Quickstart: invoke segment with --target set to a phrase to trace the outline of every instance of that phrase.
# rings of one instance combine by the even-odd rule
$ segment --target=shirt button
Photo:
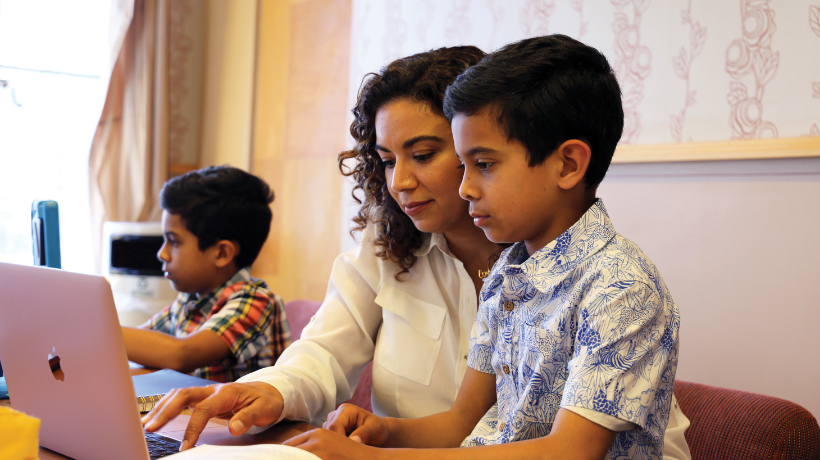
[[[512,311],[514,307],[514,303],[511,301],[507,301],[506,303],[505,301],[504,307],[506,311]]]
[[[506,426],[506,424],[505,422],[501,422],[498,428],[499,431],[503,432]]]
[[[509,366],[505,364],[504,366],[503,364],[503,371],[505,374],[509,374],[510,372]]]

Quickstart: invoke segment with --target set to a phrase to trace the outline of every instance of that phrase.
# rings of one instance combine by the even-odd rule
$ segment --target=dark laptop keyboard
[[[181,442],[165,436],[154,433],[147,433],[146,431],[145,436],[147,443],[150,457],[152,460],[161,458],[179,452]]]

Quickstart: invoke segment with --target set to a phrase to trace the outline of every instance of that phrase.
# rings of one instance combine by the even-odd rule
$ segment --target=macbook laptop
[[[13,408],[42,420],[39,437],[41,446],[70,457],[85,460],[146,460],[150,458],[141,421],[121,331],[109,284],[103,277],[69,272],[50,268],[25,266],[0,263],[0,353]],[[227,428],[211,422],[202,439],[230,439]],[[187,419],[180,417],[176,424],[177,440],[181,439]],[[178,450],[178,444],[172,439],[163,439],[168,453]]]

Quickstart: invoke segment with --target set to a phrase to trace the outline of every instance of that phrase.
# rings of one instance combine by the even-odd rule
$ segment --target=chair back
[[[287,317],[290,330],[291,341],[294,342],[300,338],[302,331],[321,306],[321,302],[307,299],[297,299],[285,303],[285,312]]]
[[[372,412],[371,394],[372,392],[372,361],[365,366],[360,375],[358,384],[351,399],[347,403],[356,405],[368,411]]]
[[[287,317],[290,329],[291,341],[297,341],[301,336],[301,332],[321,306],[321,302],[305,299],[299,299],[286,302],[285,307]],[[372,390],[372,362],[366,365],[360,376],[358,384],[351,399],[347,402],[358,406],[372,412],[371,396]]]
[[[682,381],[675,381],[674,392],[683,412],[691,420],[691,426],[684,434],[694,460],[739,459],[820,460],[820,427],[812,414],[799,405],[783,399],[747,392]]]

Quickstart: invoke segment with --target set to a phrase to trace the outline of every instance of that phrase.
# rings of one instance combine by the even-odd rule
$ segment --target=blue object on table
[[[46,200],[48,201],[34,201],[32,204],[31,214],[32,236],[32,247],[35,266],[45,266],[53,268],[61,268],[61,259],[58,206],[56,201]]]
[[[9,399],[9,398],[5,377],[0,377],[0,400],[5,399]]]

